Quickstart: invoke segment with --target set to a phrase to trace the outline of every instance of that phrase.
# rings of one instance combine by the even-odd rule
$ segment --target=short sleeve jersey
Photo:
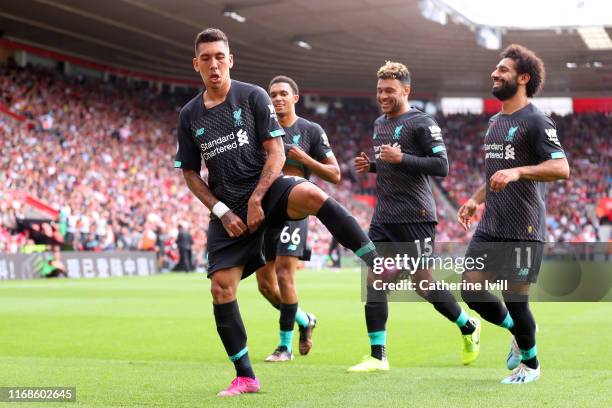
[[[175,160],[175,167],[201,172],[202,159],[208,169],[208,185],[214,195],[245,221],[248,201],[258,182],[267,156],[262,144],[266,140],[284,136],[284,131],[278,122],[274,108],[266,92],[260,87],[250,84],[232,80],[229,92],[224,102],[210,109],[205,108],[202,92],[181,109],[178,126],[178,148]]]
[[[501,192],[490,192],[490,179],[497,171],[507,169],[538,164],[547,160],[565,158],[565,153],[559,142],[555,122],[531,103],[510,115],[497,114],[490,119],[489,126],[485,136],[484,149],[487,186],[484,215],[478,225],[477,230],[498,238],[532,241],[545,241],[546,234],[545,205],[546,183],[537,181],[523,180],[509,183]]]
[[[408,223],[437,222],[436,209],[430,184],[427,174],[408,171],[402,163],[392,164],[380,160],[380,150],[382,145],[395,145],[401,148],[402,153],[423,157],[432,156],[438,156],[446,159],[446,149],[443,141],[441,129],[432,117],[417,109],[412,109],[398,117],[388,119],[383,115],[375,121],[372,139],[376,161],[376,186],[377,202],[372,222],[377,223]]]
[[[284,142],[298,147],[315,160],[321,162],[328,157],[334,156],[329,144],[327,136],[321,126],[315,123],[299,117],[293,125],[284,128],[285,133]],[[304,171],[304,178],[309,179],[311,174],[310,170],[300,163],[287,157],[285,164],[298,167]]]

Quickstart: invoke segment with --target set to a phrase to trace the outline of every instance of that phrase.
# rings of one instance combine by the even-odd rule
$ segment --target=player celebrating
[[[545,208],[545,182],[569,178],[569,166],[557,136],[554,121],[528,101],[541,89],[545,74],[543,63],[533,52],[519,45],[511,45],[500,54],[502,58],[491,75],[493,83],[492,94],[502,102],[502,111],[491,118],[485,137],[485,155],[486,183],[458,210],[458,220],[466,230],[470,227],[471,218],[479,204],[485,203],[484,214],[469,245],[467,256],[474,257],[488,254],[495,262],[488,261],[484,270],[466,272],[463,277],[466,282],[482,282],[501,278],[508,279],[508,290],[503,293],[504,303],[488,291],[462,291],[462,298],[487,321],[508,329],[513,335],[510,353],[507,360],[507,368],[513,370],[510,376],[501,381],[505,384],[521,384],[537,380],[540,375],[535,336],[536,324],[528,303],[529,284],[536,281],[542,258],[542,243],[545,238],[546,225]],[[491,244],[511,242],[516,244]]]
[[[280,310],[280,342],[276,350],[264,361],[273,362],[289,361],[293,359],[292,348],[293,328],[296,321],[300,331],[299,346],[300,354],[307,355],[312,346],[312,332],[316,324],[314,315],[305,313],[298,306],[297,292],[295,286],[295,276],[298,260],[310,260],[310,252],[307,246],[308,218],[298,221],[287,221],[279,228],[270,228],[265,232],[264,241],[266,265],[257,271],[256,276],[260,292],[269,300],[272,305]],[[322,179],[335,184],[340,181],[340,169],[328,142],[326,134],[320,126],[297,116],[295,110],[295,105],[299,99],[299,90],[294,80],[285,76],[277,76],[271,80],[268,89],[280,124],[285,132],[284,139],[287,158],[282,171],[284,175],[302,177],[308,179],[312,172]]]
[[[241,279],[247,277],[265,264],[262,252],[264,230],[269,226],[278,226],[288,219],[298,220],[314,214],[341,244],[356,252],[367,265],[372,267],[377,254],[372,243],[353,217],[339,204],[314,185],[301,178],[280,175],[285,160],[282,139],[284,132],[276,120],[276,114],[267,93],[259,87],[230,79],[230,69],[234,64],[227,37],[221,30],[210,28],[198,34],[195,41],[194,69],[202,78],[207,90],[195,97],[181,109],[178,126],[178,148],[174,166],[181,169],[188,188],[212,213],[207,235],[209,263],[208,274],[211,280],[214,314],[218,332],[229,358],[234,364],[237,376],[226,390],[220,392],[219,396],[229,396],[259,391],[260,386],[251,366],[246,342],[247,338],[236,299],[237,288]],[[209,171],[207,183],[200,176],[202,158]]]
[[[377,203],[369,230],[369,238],[375,242],[397,242],[415,243],[423,249],[423,255],[431,255],[435,238],[435,229],[437,222],[435,205],[428,176],[445,177],[448,173],[448,162],[440,128],[431,116],[409,106],[408,101],[410,90],[410,75],[406,66],[400,63],[387,61],[378,71],[377,100],[383,113],[374,123],[373,141],[376,161],[371,162],[364,152],[354,160],[358,172],[375,172],[377,176],[376,183]],[[425,291],[420,288],[419,281],[433,282],[430,270],[422,269],[416,271],[411,277],[417,288],[417,293],[432,304],[438,312],[457,324],[463,336],[462,363],[469,364],[478,357],[480,324],[477,319],[471,319],[461,308],[451,293],[445,290]],[[388,308],[386,295],[375,292],[372,286],[368,284],[365,311],[366,324],[371,345],[371,355],[358,365],[349,368],[349,372],[364,372],[390,369],[385,353]]]

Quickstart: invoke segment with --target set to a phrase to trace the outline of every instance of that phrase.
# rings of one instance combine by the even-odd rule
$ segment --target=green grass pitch
[[[317,314],[320,323],[314,334],[314,346],[311,354],[288,363],[273,364],[262,361],[276,346],[278,333],[278,314],[257,292],[254,276],[242,282],[239,292],[240,307],[248,333],[250,356],[263,387],[260,394],[221,399],[214,394],[228,385],[234,374],[215,329],[208,280],[202,275],[167,275],[89,280],[51,280],[0,282],[0,386],[77,386],[77,402],[63,404],[5,403],[0,405],[12,407],[44,406],[155,407],[257,406],[266,407],[353,407],[357,406],[496,407],[513,406],[536,407],[606,407],[612,402],[612,303],[538,303],[531,305],[539,325],[538,346],[543,376],[538,382],[521,386],[505,386],[498,383],[508,372],[504,366],[509,343],[508,332],[484,322],[480,357],[471,367],[460,366],[460,336],[457,327],[439,315],[426,303],[391,303],[388,327],[388,354],[392,368],[389,373],[347,374],[345,368],[358,362],[369,349],[360,297],[359,274],[356,270],[344,270],[339,273],[328,271],[299,271],[298,286],[302,308]],[[297,352],[297,330],[293,345]]]

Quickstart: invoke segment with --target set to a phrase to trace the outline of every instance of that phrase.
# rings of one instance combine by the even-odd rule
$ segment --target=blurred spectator
[[[183,224],[179,224],[178,230],[178,234],[176,240],[176,244],[178,248],[179,252],[179,262],[174,268],[175,271],[183,271],[190,272],[194,270],[192,262],[192,255],[193,239],[191,235],[187,229]]]
[[[49,278],[67,277],[66,267],[61,260],[61,254],[59,246],[54,246],[51,253],[45,253],[44,256],[45,257],[41,271],[41,276]]]
[[[328,255],[331,260],[332,266],[332,268],[336,269],[340,269],[341,267],[341,254],[340,245],[338,241],[333,237],[332,236],[332,240],[330,244],[329,251]]]
[[[0,158],[0,251],[14,253],[37,244],[59,245],[72,250],[156,250],[160,267],[170,268],[182,259],[175,243],[180,231],[172,227],[181,223],[194,226],[191,249],[195,259],[190,269],[205,264],[206,233],[209,211],[186,189],[180,173],[172,167],[176,145],[175,127],[178,109],[184,101],[174,101],[161,97],[155,90],[122,82],[115,84],[84,77],[75,78],[47,68],[23,67],[0,65],[0,104],[27,118],[23,123],[5,115],[0,115],[0,144],[3,154]],[[591,241],[600,239],[600,222],[608,222],[610,191],[612,184],[610,172],[610,116],[602,114],[578,114],[554,118],[572,169],[571,180],[548,184],[547,226],[550,239],[556,241]],[[364,228],[368,227],[373,208],[364,200],[356,200],[356,194],[371,195],[375,193],[375,174],[355,174],[352,160],[361,150],[373,157],[371,139],[372,125],[379,113],[371,100],[345,99],[331,105],[324,115],[299,107],[298,114],[321,124],[325,129],[342,170],[342,182],[337,186],[312,178],[314,182],[348,208]],[[434,180],[439,222],[437,232],[439,241],[467,241],[473,232],[465,233],[456,221],[456,210],[484,181],[484,156],[481,142],[489,120],[485,115],[451,115],[435,117],[443,129],[450,163],[449,177]],[[18,197],[23,192],[61,211],[59,223],[26,223],[25,209]],[[332,238],[315,217],[310,217],[309,242],[315,253],[326,255]],[[204,167],[202,175],[206,180],[207,172]]]

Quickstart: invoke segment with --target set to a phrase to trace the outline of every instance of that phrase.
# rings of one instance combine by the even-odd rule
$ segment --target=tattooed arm
[[[261,204],[264,196],[272,184],[280,175],[285,161],[284,146],[281,137],[271,139],[265,140],[262,144],[267,153],[267,158],[262,171],[260,179],[248,202],[247,225],[251,233],[259,228],[265,217]]]

